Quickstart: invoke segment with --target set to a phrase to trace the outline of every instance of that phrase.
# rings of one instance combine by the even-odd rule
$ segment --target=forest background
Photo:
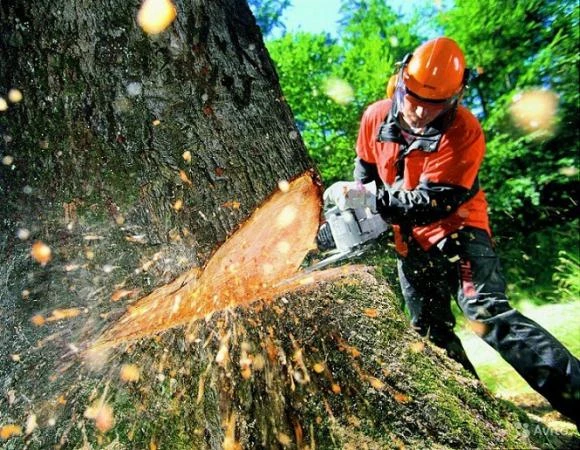
[[[479,177],[488,198],[493,235],[508,280],[511,303],[532,316],[537,305],[546,305],[535,313],[546,320],[545,325],[577,353],[578,332],[573,325],[580,295],[580,273],[578,213],[579,52],[580,9],[576,1],[531,0],[475,2],[468,0],[449,2],[426,2],[411,15],[401,13],[400,3],[381,0],[341,1],[336,33],[287,30],[284,21],[285,13],[292,5],[292,0],[250,0],[250,4],[262,29],[268,50],[275,63],[284,94],[291,107],[309,153],[316,162],[326,185],[339,180],[351,180],[356,137],[360,118],[366,106],[385,96],[386,81],[397,69],[396,63],[423,41],[439,34],[454,38],[464,50],[473,75],[463,101],[480,120],[486,133],[487,154]],[[385,276],[394,278],[394,253],[389,248],[375,256]],[[491,375],[487,381],[495,385],[498,373]],[[525,383],[520,380],[514,383],[525,389]],[[513,384],[507,383],[505,390],[514,390]],[[496,371],[510,371],[506,365]]]

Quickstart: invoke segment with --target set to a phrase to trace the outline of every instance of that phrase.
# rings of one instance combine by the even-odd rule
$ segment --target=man
[[[391,88],[392,99],[381,100],[369,106],[363,115],[357,140],[354,183],[336,183],[325,192],[325,199],[344,208],[373,206],[393,227],[401,289],[415,329],[440,347],[472,373],[476,373],[454,331],[455,320],[450,308],[450,297],[456,293],[458,303],[466,317],[475,323],[482,338],[502,355],[531,386],[548,399],[555,409],[578,422],[580,411],[580,361],[546,330],[511,307],[505,294],[506,284],[491,243],[486,200],[477,177],[485,151],[484,133],[477,119],[460,102],[468,76],[462,51],[453,40],[441,37],[426,42],[405,58]],[[377,187],[376,198],[364,185],[373,181]]]

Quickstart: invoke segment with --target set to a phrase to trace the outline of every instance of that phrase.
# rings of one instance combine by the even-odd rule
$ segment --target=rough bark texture
[[[3,202],[5,225],[31,227],[30,218],[65,218],[65,202],[71,216],[76,214],[80,222],[89,213],[105,220],[122,213],[126,226],[146,233],[149,244],[164,244],[187,228],[199,250],[210,250],[275,187],[278,180],[296,175],[310,166],[256,25],[247,5],[241,1],[177,1],[178,18],[169,30],[155,38],[145,35],[134,22],[139,2],[104,0],[96,2],[70,1],[2,1],[1,17],[2,25],[0,79],[2,90],[19,87],[25,99],[2,115],[3,153],[14,156],[14,168],[2,167],[2,193],[10,197],[10,203]],[[181,215],[170,209],[173,201],[181,199],[185,205]],[[191,163],[181,156],[186,151],[191,152]],[[222,206],[239,202],[239,210]],[[182,169],[189,181],[179,178]],[[46,228],[44,219],[38,227]]]
[[[212,250],[274,189],[278,181],[304,172],[310,165],[248,5],[239,0],[177,0],[177,21],[159,37],[148,37],[134,24],[138,3],[121,0],[79,1],[16,0],[0,3],[0,90],[21,89],[25,99],[1,113],[0,220],[0,425],[2,433],[22,431],[2,444],[9,448],[238,448],[294,448],[501,447],[532,444],[518,429],[517,413],[488,396],[477,382],[465,376],[454,363],[410,333],[391,293],[365,272],[323,286],[316,292],[292,294],[271,303],[225,311],[156,337],[121,347],[111,354],[93,359],[82,353],[84,343],[95,336],[133,301],[207,261]],[[52,248],[52,260],[43,266],[30,258],[31,242],[40,239]],[[128,363],[138,365],[141,379],[120,381],[119,371]],[[37,327],[29,319],[39,313],[49,321]]]
[[[16,406],[48,395],[42,390],[53,378],[54,363],[68,347],[96,334],[113,307],[143,295],[193,267],[203,265],[215,247],[276,187],[279,180],[291,178],[311,166],[251,12],[244,1],[177,1],[177,19],[167,31],[150,38],[135,23],[140,1],[16,1],[0,3],[0,95],[5,98],[10,88],[18,88],[24,99],[0,114],[1,157],[10,156],[14,161],[0,165],[0,300],[2,364],[2,393],[15,392],[16,401],[2,397],[2,422],[10,422]],[[49,327],[36,328],[29,323],[32,315],[52,312],[56,308],[78,308],[82,318],[75,323],[55,322]],[[30,259],[31,243],[39,239],[52,248],[52,261],[43,267]],[[111,297],[125,288],[133,293],[111,306]],[[8,358],[18,354],[28,370]],[[27,240],[18,239],[18,231],[31,234]],[[48,337],[52,345],[37,344]],[[174,207],[181,200],[183,208]]]

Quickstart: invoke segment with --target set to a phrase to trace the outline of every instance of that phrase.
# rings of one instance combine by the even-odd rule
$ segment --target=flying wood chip
[[[0,439],[5,440],[7,440],[15,436],[20,436],[22,433],[22,427],[18,425],[12,424],[8,424],[0,427]]]
[[[256,300],[270,300],[284,293],[302,288],[306,285],[348,273],[350,269],[340,268],[306,274],[298,270],[300,265],[313,246],[319,225],[321,204],[320,186],[315,182],[311,173],[307,173],[290,182],[287,190],[278,190],[256,210],[246,222],[214,253],[201,273],[196,269],[186,273],[167,285],[160,287],[128,308],[127,313],[95,342],[93,348],[108,347],[154,334],[189,322],[229,307],[248,304]]]
[[[43,242],[37,241],[32,244],[31,250],[31,255],[34,260],[43,266],[47,264],[52,258],[52,252],[50,247]]]

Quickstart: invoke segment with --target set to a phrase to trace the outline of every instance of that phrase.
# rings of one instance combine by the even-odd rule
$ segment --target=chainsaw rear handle
[[[328,222],[323,222],[320,227],[316,239],[317,248],[323,252],[337,248]]]

